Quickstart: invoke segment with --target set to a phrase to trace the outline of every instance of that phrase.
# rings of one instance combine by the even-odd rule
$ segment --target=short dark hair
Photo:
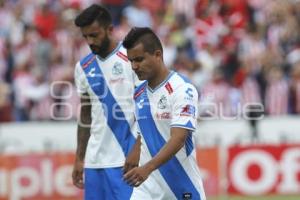
[[[123,42],[123,46],[127,49],[130,49],[137,45],[137,44],[142,43],[145,51],[151,54],[154,54],[155,50],[161,50],[162,53],[163,51],[162,44],[157,36],[150,28],[146,27],[135,27],[131,29],[125,38]]]
[[[90,25],[96,20],[99,24],[100,25],[104,27],[107,27],[112,24],[112,18],[108,10],[104,7],[100,5],[94,4],[92,4],[92,5],[82,11],[75,19],[75,25],[78,27],[82,27]]]

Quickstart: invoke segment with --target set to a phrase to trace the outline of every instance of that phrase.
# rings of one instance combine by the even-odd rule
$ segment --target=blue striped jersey
[[[188,130],[188,135],[184,147],[180,149],[178,153],[166,163],[159,167],[159,169],[155,170],[143,184],[134,190],[134,195],[137,199],[145,196],[138,194],[147,193],[152,194],[151,199],[199,199],[204,200],[205,196],[199,169],[196,160],[195,152],[194,133],[197,124],[197,112],[198,94],[196,89],[186,78],[175,72],[170,72],[167,78],[159,85],[153,89],[149,87],[147,82],[142,83],[135,91],[136,117],[138,122],[139,130],[143,136],[142,144],[140,165],[144,165],[155,156],[170,138],[171,130],[172,127],[178,127]]]
[[[126,50],[120,43],[113,52],[104,59],[91,53],[76,64],[75,73],[75,83],[79,94],[88,93],[91,100],[91,110],[92,120],[90,132],[91,134],[88,144],[85,157],[85,168],[99,168],[118,167],[123,166],[126,156],[135,141],[133,134],[136,132],[135,118],[133,113],[134,109],[134,102],[133,97],[135,84],[139,82],[131,67],[130,63],[127,58]]]

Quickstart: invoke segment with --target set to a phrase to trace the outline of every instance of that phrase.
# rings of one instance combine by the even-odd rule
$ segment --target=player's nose
[[[135,61],[133,61],[132,64],[132,68],[133,70],[137,70],[139,67],[139,63]]]
[[[86,42],[87,40],[88,45],[93,45],[94,43],[94,39],[90,37],[86,37]]]

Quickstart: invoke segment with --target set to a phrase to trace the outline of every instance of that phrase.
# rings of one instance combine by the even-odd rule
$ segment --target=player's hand
[[[78,188],[81,189],[85,188],[84,187],[83,174],[84,166],[83,161],[81,161],[77,159],[76,160],[74,164],[72,175],[73,184]]]
[[[139,163],[140,155],[140,150],[141,140],[140,136],[138,136],[135,144],[131,151],[126,158],[125,163],[123,167],[123,174],[127,173],[129,171],[135,167],[137,167]]]
[[[123,179],[130,185],[136,187],[140,186],[148,177],[152,171],[144,165],[145,166],[137,167],[136,167],[132,169],[125,174],[124,173]]]

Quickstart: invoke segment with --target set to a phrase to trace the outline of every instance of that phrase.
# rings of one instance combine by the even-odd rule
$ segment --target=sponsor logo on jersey
[[[93,68],[88,72],[88,76],[91,77],[95,77],[96,76],[95,71],[97,69]]]
[[[184,98],[185,100],[192,101],[193,99],[193,97],[192,90],[193,92],[192,88],[189,88],[185,91],[186,95]]]
[[[195,117],[195,113],[196,111],[195,106],[191,105],[186,105],[186,106],[182,108],[182,110],[180,114],[180,116],[191,116]]]
[[[159,109],[165,109],[167,106],[167,99],[165,95],[162,95],[159,101],[158,100],[158,105],[157,105]]]
[[[96,83],[91,84],[91,88],[93,88],[97,87],[101,85],[102,84],[98,82]]]
[[[182,196],[182,200],[192,200],[192,193],[183,193]]]
[[[111,84],[122,83],[124,80],[124,78],[118,78],[116,79],[110,79],[109,82]]]
[[[119,75],[123,73],[123,67],[121,63],[120,62],[116,62],[113,67],[112,70],[112,74],[115,75]]]
[[[144,104],[144,99],[140,99],[139,103],[138,101],[137,103],[137,107],[140,109],[142,109]]]
[[[164,112],[162,113],[156,113],[156,115],[155,115],[157,119],[162,119],[160,120],[167,119],[171,119],[171,113],[169,112]]]

